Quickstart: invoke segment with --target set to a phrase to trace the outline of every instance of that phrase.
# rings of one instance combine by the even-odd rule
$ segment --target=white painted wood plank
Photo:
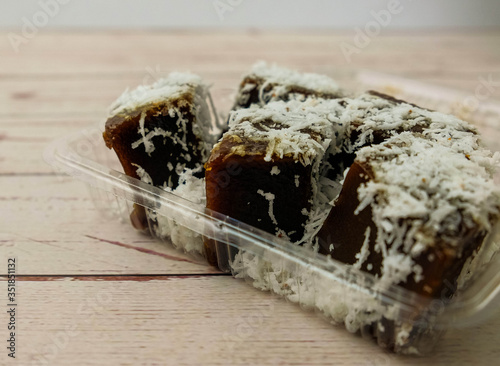
[[[58,281],[18,281],[18,362],[24,365],[41,364],[45,361],[52,365],[243,365],[426,365],[494,365],[500,356],[498,345],[498,329],[500,325],[500,313],[485,324],[465,330],[449,332],[438,345],[434,355],[423,358],[402,357],[387,353],[371,342],[349,333],[341,326],[332,326],[312,313],[303,311],[294,304],[288,303],[252,288],[243,282],[227,277],[202,277],[198,278],[166,278],[162,280],[140,281],[76,281],[69,278]],[[6,316],[3,311],[0,319],[4,325]]]
[[[149,72],[145,70],[142,74],[137,73],[131,77],[118,77],[99,79],[99,75],[88,79],[83,75],[69,81],[62,78],[48,76],[41,79],[33,78],[0,80],[0,121],[5,122],[22,119],[32,119],[48,121],[65,117],[71,120],[92,117],[102,119],[106,117],[109,105],[116,99],[128,88],[134,88],[144,83],[151,83],[160,78],[168,75],[168,71]],[[212,89],[212,95],[217,104],[222,109],[228,109],[233,102],[232,98],[240,82],[240,74],[245,72],[247,68],[242,68],[238,74],[231,77],[219,74],[203,75],[207,82],[216,85]],[[176,70],[182,70],[182,66],[178,66]],[[193,72],[198,71],[194,67]]]
[[[40,80],[35,78],[0,80],[0,121],[5,122],[27,118],[47,121],[64,117],[71,120],[92,117],[96,119],[102,119],[106,117],[108,106],[127,88],[134,88],[144,82],[150,83],[159,78],[167,75],[168,71],[151,72],[152,76],[145,70],[142,75],[137,74],[132,77],[114,77],[110,79],[86,78],[82,75],[70,81],[56,77],[48,76]],[[461,90],[467,93],[474,94],[477,87],[486,80],[492,80],[487,99],[500,101],[500,71],[498,72],[485,72],[470,74],[465,78],[459,79],[452,79],[448,76],[417,76],[417,80]],[[215,74],[202,74],[208,83],[213,84],[212,95],[217,108],[222,112],[227,112],[233,102],[233,96],[241,79],[240,75],[247,71],[248,67],[242,66],[240,70],[233,75]],[[356,85],[355,72],[347,70],[343,72],[334,69],[330,66],[324,65],[316,70],[331,76],[344,88],[349,89]],[[196,73],[199,69],[195,66],[191,70]],[[391,74],[394,70],[387,70],[383,72]],[[480,91],[482,96],[487,90]],[[380,62],[373,59],[374,63]],[[177,70],[181,69],[180,65]]]
[[[43,152],[52,140],[73,133],[90,126],[97,126],[98,119],[93,117],[85,117],[81,118],[69,117],[49,117],[45,119],[11,119],[0,120],[0,174],[6,175],[19,174],[51,174],[55,173],[54,169],[46,163],[43,158]]]
[[[0,82],[0,174],[35,173],[49,173],[53,170],[40,159],[43,151],[49,142],[62,135],[76,132],[85,127],[100,125],[105,118],[108,106],[127,86],[134,87],[142,82],[139,78],[94,80],[75,79],[70,84],[63,79],[41,80],[29,78],[20,82],[9,80]],[[239,81],[239,76],[232,78],[214,75],[216,86],[212,87],[214,100],[219,113],[227,113],[233,102],[233,96]],[[475,79],[463,80],[431,79],[431,83],[462,91],[464,95],[474,96],[476,89],[480,84],[479,76],[484,78],[489,75],[479,75]],[[500,87],[493,86],[487,98],[480,97],[482,101],[500,103]],[[343,75],[338,73],[340,85],[355,86],[353,74]],[[491,75],[492,81],[500,80],[500,73]],[[101,90],[96,95],[93,90]]]
[[[356,47],[355,38],[357,32],[348,30],[337,32],[231,32],[206,32],[202,34],[195,32],[122,32],[92,33],[74,32],[60,33],[42,32],[17,53],[11,47],[5,31],[0,39],[1,75],[22,75],[50,73],[66,74],[85,73],[110,74],[136,72],[142,73],[146,67],[163,66],[166,70],[178,69],[180,65],[188,69],[196,66],[200,73],[211,70],[235,73],[253,63],[255,59],[265,58],[291,66],[311,69],[318,65],[329,64],[336,68],[348,68],[371,67],[379,71],[383,70],[423,72],[445,72],[450,69],[466,73],[500,71],[498,43],[500,36],[497,31],[483,32],[388,32],[368,40],[352,58],[352,64],[347,61],[341,49],[341,43],[348,43]]]
[[[3,222],[0,232],[0,258],[8,254],[18,256],[22,264],[20,268],[22,274],[36,275],[97,274],[174,274],[197,273],[217,273],[217,270],[178,252],[169,245],[137,232],[128,222],[122,222],[116,217],[105,217],[98,212],[84,184],[65,176],[0,176],[0,211]],[[5,273],[6,269],[0,266],[0,273]]]
[[[52,365],[81,364],[103,365],[116,364],[152,365],[177,364],[359,364],[363,365],[434,364],[494,364],[500,356],[498,348],[500,317],[496,317],[483,326],[448,334],[432,358],[406,359],[385,353],[374,345],[326,323],[292,305],[279,302],[272,306],[272,298],[228,277],[189,277],[193,274],[212,275],[215,269],[197,264],[161,243],[134,231],[129,224],[103,218],[95,209],[84,186],[68,177],[43,176],[51,171],[41,160],[41,151],[51,139],[96,122],[104,115],[107,106],[124,88],[183,66],[216,82],[221,91],[216,101],[237,83],[239,77],[256,59],[264,58],[304,70],[343,75],[339,78],[348,84],[355,70],[363,67],[474,91],[478,75],[491,75],[500,80],[500,32],[463,33],[412,33],[388,34],[375,38],[349,65],[339,51],[339,43],[352,41],[353,33],[290,34],[244,33],[239,34],[209,33],[203,35],[192,33],[128,32],[104,33],[41,33],[18,55],[12,53],[4,37],[0,37],[0,215],[0,259],[10,254],[19,257],[19,273],[36,276],[20,282],[20,352],[29,364],[50,357],[55,347],[55,357],[49,360]],[[74,326],[78,332],[59,348],[55,342]],[[74,281],[54,281],[58,276],[73,276]],[[499,99],[499,88],[492,93],[492,98]],[[188,277],[157,277],[162,274]]]

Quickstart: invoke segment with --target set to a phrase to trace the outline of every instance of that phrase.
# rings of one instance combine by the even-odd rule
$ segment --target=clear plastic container
[[[203,258],[203,240],[215,240],[220,268],[260,289],[271,291],[309,310],[313,310],[331,323],[342,324],[351,332],[359,332],[363,337],[375,340],[380,346],[402,354],[428,354],[435,346],[437,341],[446,330],[474,325],[490,316],[500,306],[500,255],[496,255],[500,247],[500,234],[498,230],[487,239],[481,255],[476,258],[476,272],[464,288],[459,289],[453,299],[428,299],[397,286],[380,290],[373,276],[347,265],[293,244],[226,216],[208,210],[202,205],[124,175],[114,152],[105,147],[100,127],[92,127],[53,142],[45,151],[45,160],[54,167],[87,183],[96,206],[109,220],[121,219],[130,225],[130,216],[137,204],[146,209],[150,234],[198,258]],[[488,123],[484,125],[490,142],[500,141],[500,127]],[[158,230],[159,225],[169,230]],[[500,150],[500,145],[490,147]]]

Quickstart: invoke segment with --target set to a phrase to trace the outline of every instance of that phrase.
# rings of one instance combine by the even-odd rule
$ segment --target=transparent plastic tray
[[[117,221],[117,231],[119,218],[128,223],[132,232],[130,217],[135,205],[143,206],[148,214],[150,234],[197,257],[203,257],[203,238],[217,241],[219,268],[232,273],[235,278],[244,279],[257,288],[273,292],[309,310],[314,310],[331,323],[342,324],[351,332],[359,332],[363,337],[375,340],[380,346],[402,354],[427,354],[432,350],[443,333],[450,328],[462,328],[476,324],[493,314],[500,304],[500,255],[495,255],[500,249],[500,235],[498,230],[488,238],[481,255],[477,259],[477,271],[465,288],[459,289],[453,299],[428,299],[397,286],[380,290],[373,276],[305,248],[299,247],[253,227],[207,209],[202,205],[124,175],[114,152],[105,148],[100,127],[92,127],[53,142],[45,151],[45,160],[54,167],[88,184],[96,206],[108,219]],[[500,126],[489,123],[484,126],[487,130],[488,141],[500,144]],[[168,225],[171,235],[159,235],[157,228],[160,217],[163,225]],[[489,146],[497,151],[500,146]],[[373,74],[367,78],[373,82]],[[500,123],[497,113],[495,121]]]

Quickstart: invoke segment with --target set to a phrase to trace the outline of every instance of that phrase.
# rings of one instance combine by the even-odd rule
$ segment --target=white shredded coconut
[[[176,219],[158,215],[155,211],[148,209],[147,214],[149,220],[155,236],[170,241],[174,247],[180,250],[197,255],[203,255],[203,238],[201,234],[185,227],[179,224]],[[189,200],[192,202],[200,205],[200,211],[202,211],[206,205],[205,182],[204,178],[197,178],[189,168],[180,174],[179,185],[174,189],[166,187],[165,190],[173,193],[178,196]]]
[[[213,122],[212,115],[216,118],[216,114],[212,104],[209,88],[199,76],[189,73],[173,72],[165,78],[160,79],[151,85],[142,85],[131,91],[127,90],[110,106],[109,117],[120,115],[127,115],[143,107],[140,117],[138,131],[142,138],[132,143],[132,148],[135,149],[143,144],[146,152],[150,157],[155,148],[152,139],[157,136],[170,139],[176,144],[180,144],[185,153],[191,150],[186,143],[185,136],[189,127],[199,141],[197,148],[201,154],[202,160],[206,161],[223,128],[217,121]],[[182,133],[183,138],[179,138],[179,135],[158,127],[149,130],[145,125],[147,106],[161,105],[168,110],[168,115],[172,118],[177,117],[177,125]],[[195,122],[190,127],[184,113],[188,113],[195,116]],[[181,110],[180,106],[189,106],[189,111]],[[187,153],[186,159],[190,158]]]
[[[371,178],[358,189],[359,203],[355,215],[370,207],[376,229],[373,234],[368,226],[364,233],[364,241],[353,265],[354,270],[361,269],[369,257],[371,248],[382,256],[381,274],[368,284],[367,277],[360,277],[355,281],[333,281],[309,266],[291,266],[282,258],[276,258],[271,250],[263,257],[241,250],[230,264],[235,277],[249,279],[256,288],[272,291],[309,308],[314,308],[335,322],[344,324],[349,331],[356,332],[366,325],[376,324],[379,333],[387,331],[381,320],[398,320],[400,308],[395,304],[384,304],[373,294],[353,290],[352,283],[379,294],[394,285],[405,283],[411,278],[417,283],[425,280],[425,269],[414,260],[437,242],[457,250],[462,238],[456,236],[462,227],[491,231],[491,219],[499,217],[500,195],[490,176],[500,161],[500,154],[487,151],[475,131],[469,124],[454,117],[385,99],[371,94],[329,100],[299,98],[288,102],[274,101],[290,91],[287,86],[294,85],[326,93],[339,93],[338,87],[328,78],[295,73],[262,63],[254,66],[251,74],[264,80],[261,86],[249,82],[241,87],[240,93],[248,93],[259,87],[260,102],[268,104],[233,111],[229,119],[230,130],[223,137],[241,141],[229,153],[243,156],[260,155],[271,165],[271,176],[280,174],[279,160],[289,156],[304,166],[312,166],[312,209],[302,209],[301,214],[306,216],[304,246],[313,252],[318,250],[317,234],[328,214],[331,203],[338,193],[349,168],[335,182],[327,177],[328,169],[321,171],[328,157],[341,152],[356,154],[356,162],[370,169]],[[157,236],[170,238],[173,244],[189,252],[203,253],[202,236],[148,209],[148,216]],[[204,182],[178,164],[175,168],[181,175],[179,186],[171,192],[195,201],[204,207],[206,201]],[[150,103],[158,97],[158,90],[141,89],[121,98],[113,112],[124,111],[140,103]],[[396,347],[407,347],[406,352],[419,352],[415,347],[408,347],[413,325],[404,323],[394,326]],[[155,150],[150,144],[152,136],[171,137],[162,130],[146,130],[142,114],[139,131],[142,137],[132,148],[143,144],[148,154]],[[278,226],[274,211],[275,194],[260,189],[256,192],[269,202],[268,214],[272,222]],[[459,280],[461,287],[477,264],[472,258],[467,260]],[[158,84],[155,88],[172,93],[187,82],[179,76],[179,84]],[[143,182],[151,183],[151,177],[137,164],[137,174]],[[292,235],[277,227],[276,235]],[[291,183],[299,187],[300,178],[297,174]],[[428,254],[429,262],[435,260],[435,254]],[[346,272],[332,274],[342,279]],[[366,267],[370,272],[375,265],[367,263]],[[335,258],[334,244],[328,246]],[[424,283],[423,290],[433,290]]]
[[[275,196],[273,193],[267,193],[262,190],[258,189],[257,193],[265,198],[269,203],[269,207],[268,214],[270,218],[274,225],[278,225],[278,223],[274,215],[274,211],[273,208]]]
[[[265,79],[267,83],[279,85],[286,90],[286,86],[293,85],[297,86],[320,93],[339,93],[340,89],[335,81],[326,76],[312,73],[302,73],[273,64],[269,65],[263,61],[259,61],[252,68],[250,74],[260,78]]]
[[[342,108],[336,100],[330,100],[320,101],[310,100],[304,103],[295,101],[285,102],[279,101],[270,103],[261,108],[256,106],[245,109],[240,109],[232,112],[229,119],[230,131],[223,137],[227,139],[236,136],[245,142],[249,140],[256,144],[265,144],[265,161],[271,162],[275,159],[282,159],[286,156],[290,156],[305,166],[313,164],[319,158],[318,165],[336,135],[343,135],[344,127],[330,110]],[[229,153],[245,156],[250,155],[263,154],[261,149],[256,150],[251,145],[240,145]]]
[[[365,231],[365,235],[364,233],[365,238],[362,246],[360,252],[355,255],[355,257],[357,260],[353,265],[354,268],[360,269],[363,263],[367,260],[370,253],[369,248],[369,241],[371,228],[368,226]]]
[[[280,170],[278,166],[273,166],[270,173],[272,175],[278,175],[280,172]]]
[[[133,166],[137,167],[136,173],[140,180],[145,183],[149,184],[153,184],[152,178],[150,176],[142,167],[136,164],[132,163]]]
[[[243,81],[236,96],[236,102],[233,109],[237,109],[243,107],[247,107],[250,99],[253,104],[262,106],[269,102],[283,100],[287,101],[290,100],[303,101],[309,98],[319,98],[328,99],[341,97],[347,93],[339,88],[336,82],[327,76],[311,73],[302,73],[272,64],[271,65],[262,61],[255,64],[249,73],[243,77]]]
[[[462,239],[452,233],[459,233],[462,225],[469,228],[482,227],[488,230],[490,226],[490,217],[498,216],[500,204],[500,195],[491,178],[487,164],[493,166],[495,162],[489,151],[482,149],[472,150],[465,154],[440,140],[431,139],[417,136],[408,132],[403,132],[381,144],[362,148],[357,155],[357,162],[369,166],[375,177],[359,188],[358,192],[360,203],[357,212],[370,205],[378,231],[384,242],[389,242],[389,236],[402,232],[392,243],[393,246],[409,246],[406,251],[416,256],[422,252],[438,238],[451,247],[457,247]],[[413,241],[404,241],[403,234],[413,232]],[[476,164],[476,160],[481,160],[482,165]],[[403,228],[401,222],[408,226]]]
[[[190,73],[183,73],[175,72],[168,75],[168,77],[160,79],[151,85],[142,85],[131,91],[127,90],[110,106],[110,116],[121,114],[127,114],[143,106],[161,102],[168,98],[177,98],[185,94],[192,94],[193,89],[200,85],[204,85],[200,77]]]
[[[357,153],[356,162],[368,166],[373,177],[358,189],[360,204],[356,210],[356,214],[370,206],[376,228],[375,243],[370,243],[370,227],[366,228],[364,241],[353,268],[361,268],[369,256],[371,247],[383,257],[380,274],[370,288],[381,294],[392,286],[407,282],[410,277],[417,283],[425,280],[425,269],[414,261],[439,239],[451,247],[457,246],[462,238],[456,236],[460,225],[490,230],[491,217],[499,217],[500,196],[491,176],[499,162],[499,155],[487,151],[473,128],[465,122],[451,116],[429,111],[404,103],[397,103],[367,93],[356,98],[343,98],[342,103],[330,102],[332,120],[340,127],[337,140],[332,139],[331,145],[342,144],[342,150],[348,153]],[[236,276],[252,280],[255,287],[265,290],[270,290],[306,307],[313,307],[336,322],[343,323],[349,331],[356,332],[364,325],[377,323],[379,332],[387,331],[380,319],[398,319],[398,304],[384,306],[373,297],[342,286],[342,282],[326,281],[324,287],[316,274],[306,268],[288,267],[280,260],[274,260],[271,253],[262,258],[242,250],[231,264]],[[314,143],[301,145],[299,141],[294,141],[297,150],[282,144],[282,140],[289,138],[286,124],[275,132],[263,128],[262,135],[268,135],[272,141],[266,150],[269,161],[291,154],[302,163],[312,163],[294,152],[307,150],[306,146],[314,147]],[[393,330],[398,349],[408,353],[418,353],[418,349],[411,345],[410,335],[412,324],[402,323]],[[252,108],[233,114],[231,124],[241,126],[244,135],[246,127],[250,131]],[[271,103],[257,112],[263,120],[280,121],[279,113],[269,112],[278,105]],[[315,225],[309,232],[314,236],[325,217],[312,209],[309,224]],[[259,141],[260,130],[251,133],[252,139]],[[374,270],[374,265],[370,262],[366,266],[369,271]],[[241,149],[232,153],[253,153]],[[468,275],[464,269],[460,282]],[[329,251],[335,253],[334,246],[330,244]],[[428,260],[433,262],[435,255],[429,255]],[[425,283],[422,288],[432,291]],[[325,102],[315,102],[321,107]],[[300,181],[296,175],[295,185]],[[316,214],[318,219],[310,220]]]

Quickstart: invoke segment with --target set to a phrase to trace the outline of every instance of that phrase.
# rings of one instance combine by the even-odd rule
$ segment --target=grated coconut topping
[[[374,248],[383,258],[381,274],[373,288],[384,289],[413,277],[416,283],[423,280],[425,271],[412,260],[439,240],[451,248],[459,246],[461,238],[456,236],[460,225],[470,228],[479,227],[490,232],[492,219],[500,216],[500,194],[493,181],[492,174],[500,164],[500,153],[487,151],[474,127],[453,116],[428,110],[368,93],[353,97],[325,100],[318,98],[300,98],[286,102],[277,100],[293,85],[318,92],[343,94],[334,81],[327,77],[314,74],[303,74],[259,61],[248,75],[265,80],[259,91],[260,101],[268,104],[233,111],[229,118],[230,130],[223,136],[236,142],[229,154],[248,155],[263,155],[265,161],[272,162],[289,156],[305,166],[313,164],[313,204],[310,212],[303,212],[308,218],[305,228],[306,235],[301,243],[317,251],[315,238],[340,190],[349,167],[333,181],[321,167],[327,165],[328,157],[341,153],[356,154],[356,162],[366,168],[372,178],[358,189],[359,204],[356,214],[370,206],[377,232]],[[311,269],[286,266],[282,258],[274,258],[271,251],[263,257],[241,250],[231,263],[235,277],[249,278],[258,289],[273,291],[307,307],[313,307],[337,323],[344,323],[349,331],[356,332],[364,325],[376,322],[379,332],[384,332],[383,319],[398,319],[398,304],[383,304],[371,295],[351,290],[346,283],[324,279]],[[174,73],[149,87],[143,86],[123,94],[110,109],[112,114],[126,113],[142,106],[188,95],[196,95],[193,105],[198,119],[206,121],[208,89],[197,75]],[[203,253],[203,239],[200,235],[148,209],[148,217],[157,225],[153,227],[159,237],[170,237],[175,245],[192,252]],[[184,171],[177,189],[165,189],[204,205],[206,198],[204,180],[194,176],[191,171]],[[403,322],[394,328],[397,346],[405,347],[413,326]],[[144,144],[147,153],[152,152],[151,137],[159,135],[165,131],[146,131],[142,114],[141,137],[134,145]],[[364,233],[365,239],[353,267],[359,270],[369,256],[370,227]],[[276,225],[273,209],[274,194],[258,190],[269,202],[268,215]],[[212,141],[205,122],[199,131],[202,141]],[[152,178],[138,165],[137,173],[143,182],[150,182]],[[239,94],[253,91],[258,85],[250,83],[242,86]],[[263,94],[268,85],[273,85],[270,97]],[[279,175],[280,169],[275,164],[270,175]],[[472,260],[465,266],[471,268],[479,265]],[[294,176],[294,185],[299,186],[299,176]],[[411,346],[406,352],[418,352]],[[464,267],[463,277],[470,276]],[[382,135],[384,142],[375,143]],[[360,287],[367,286],[360,278]],[[172,109],[172,116],[179,112]]]
[[[321,93],[332,93],[332,94],[340,92],[340,89],[338,85],[334,80],[327,76],[313,73],[302,73],[272,64],[270,65],[263,61],[258,61],[251,69],[250,75],[252,75],[266,80],[266,83],[272,84],[293,85]]]

